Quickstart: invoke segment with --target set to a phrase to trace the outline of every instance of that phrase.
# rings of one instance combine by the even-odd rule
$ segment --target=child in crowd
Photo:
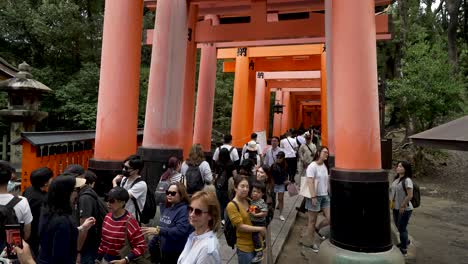
[[[251,195],[252,201],[249,209],[251,221],[254,226],[259,226],[266,227],[266,217],[268,213],[268,206],[262,198],[266,190],[265,184],[257,181],[253,181],[252,186],[253,186]],[[256,255],[252,261],[252,263],[258,263],[262,261],[263,257],[263,239],[258,232],[252,233],[252,237],[255,249]]]

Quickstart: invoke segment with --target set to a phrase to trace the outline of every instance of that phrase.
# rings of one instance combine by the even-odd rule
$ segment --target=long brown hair
[[[195,193],[192,197],[191,201],[197,200],[200,199],[202,203],[206,205],[208,208],[208,213],[211,217],[212,218],[208,223],[209,228],[214,232],[216,232],[219,230],[221,218],[220,215],[220,206],[218,200],[216,196],[216,193],[212,192],[200,191]]]
[[[193,144],[190,150],[188,160],[187,158],[186,162],[188,165],[196,166],[200,165],[203,161],[205,161],[204,153],[200,144]]]

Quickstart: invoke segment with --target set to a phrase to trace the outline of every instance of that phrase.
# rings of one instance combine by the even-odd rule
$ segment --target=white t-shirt
[[[329,178],[327,169],[325,164],[319,165],[314,161],[307,167],[306,174],[306,176],[309,177],[314,178],[314,180],[316,191],[316,195],[319,196],[324,196],[328,195],[328,184]]]
[[[399,209],[401,205],[406,198],[406,193],[403,188],[403,182],[400,182],[400,179],[397,179],[392,182],[391,186],[391,190],[390,199],[395,201],[394,202],[394,209]],[[405,187],[408,188],[413,188],[413,183],[411,179],[410,178],[406,178],[405,183]],[[413,210],[413,206],[411,202],[411,200],[408,205],[405,209],[406,211]]]
[[[295,139],[296,138],[287,137],[289,138],[285,138],[280,141],[280,146],[283,150],[285,153],[285,158],[295,158],[296,156],[296,150],[298,147],[297,143]]]
[[[204,180],[205,184],[211,184],[213,179],[211,169],[208,163],[209,162],[204,161],[199,165],[199,169]],[[181,174],[184,175],[185,175],[189,167],[186,163],[185,161],[184,161],[181,167]]]
[[[22,200],[16,204],[14,208],[17,217],[19,222],[23,222],[25,224],[29,224],[32,222],[33,218],[28,201],[25,197],[19,196],[18,197]],[[14,196],[11,194],[0,194],[0,205],[5,205],[9,203],[10,201]]]
[[[146,201],[147,185],[145,181],[141,181],[137,183],[131,187],[132,183],[133,185],[134,180],[130,180],[124,181],[128,178],[124,177],[121,183],[121,187],[122,187],[128,191],[130,195],[136,198],[139,209],[142,211],[144,207],[144,205]],[[136,210],[133,202],[130,198],[126,204],[125,209],[132,214],[133,217],[136,218]],[[124,186],[122,184],[125,182]]]
[[[238,152],[236,148],[230,145],[226,144],[225,144],[220,147],[216,148],[216,149],[213,155],[213,160],[216,161],[218,160],[220,148],[225,148],[229,150],[230,151],[230,155],[231,161],[235,162],[235,161],[239,160],[239,157]],[[231,152],[231,148],[233,148],[232,150]],[[182,174],[184,174],[183,172]]]

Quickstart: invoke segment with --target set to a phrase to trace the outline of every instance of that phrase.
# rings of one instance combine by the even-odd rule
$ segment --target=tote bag
[[[300,195],[306,198],[311,198],[311,194],[309,189],[309,185],[307,183],[307,177],[301,177],[301,181],[299,195]]]

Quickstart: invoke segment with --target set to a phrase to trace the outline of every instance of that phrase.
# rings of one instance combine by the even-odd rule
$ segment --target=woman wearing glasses
[[[195,230],[188,238],[183,251],[180,256],[177,263],[180,264],[220,264],[221,260],[219,252],[219,243],[216,234],[220,225],[220,206],[215,193],[211,192],[199,191],[192,196],[190,206],[188,207],[189,217],[189,221]]]
[[[96,263],[104,263],[125,264],[138,258],[142,258],[146,248],[145,240],[140,227],[137,221],[124,207],[129,199],[129,194],[124,188],[116,186],[108,192],[107,203],[110,212],[105,217],[103,223],[101,241],[98,251],[98,258]],[[126,240],[130,243],[130,248],[126,247]]]
[[[183,249],[189,235],[193,230],[189,223],[188,209],[189,199],[185,186],[181,183],[172,183],[166,192],[166,207],[160,219],[160,226],[154,227],[143,227],[142,230],[144,235],[154,234],[155,235],[149,244],[149,249],[153,260],[156,262],[157,256],[161,255],[161,263],[176,264],[179,257]],[[160,242],[160,248],[156,245]]]

